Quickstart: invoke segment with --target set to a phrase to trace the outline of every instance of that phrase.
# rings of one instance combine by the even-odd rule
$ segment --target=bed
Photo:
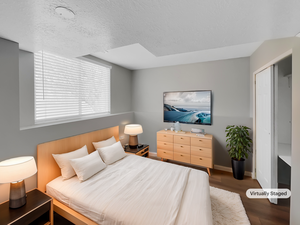
[[[110,128],[76,136],[42,144],[38,146],[38,187],[41,191],[45,192],[54,198],[54,211],[68,219],[75,224],[99,224],[103,225],[120,224],[124,225],[145,224],[173,224],[175,225],[212,224],[212,215],[208,179],[208,175],[204,172],[184,167],[133,155],[128,155],[122,159],[106,167],[106,168],[84,182],[80,182],[76,176],[63,181],[58,167],[51,154],[63,153],[68,152],[81,147],[86,144],[89,152],[95,151],[91,143],[94,141],[105,140],[114,135],[118,142],[119,136],[119,126]]]

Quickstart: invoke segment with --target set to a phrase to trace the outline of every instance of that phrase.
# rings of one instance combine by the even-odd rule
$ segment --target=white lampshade
[[[135,135],[143,133],[143,130],[141,125],[139,124],[128,124],[130,125],[126,125],[125,128],[124,133],[127,134],[131,135]]]
[[[37,171],[35,160],[32,156],[26,156],[22,157],[19,157],[10,159],[0,162],[0,183],[7,183],[16,182],[27,178],[35,174]]]

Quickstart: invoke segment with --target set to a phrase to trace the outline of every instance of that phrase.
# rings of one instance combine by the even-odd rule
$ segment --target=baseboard
[[[157,153],[155,152],[149,152],[149,156],[152,157],[157,157]]]
[[[232,173],[232,169],[231,167],[227,167],[218,165],[214,165],[214,169],[222,171],[224,171]],[[152,157],[157,157],[157,153],[155,152],[149,152],[149,156]],[[246,171],[245,172],[245,176],[249,176],[252,177],[252,172]]]
[[[227,167],[218,165],[214,165],[214,169],[222,171],[224,171],[232,173],[232,168],[231,167]],[[252,172],[246,171],[245,172],[245,176],[251,176],[252,178]]]

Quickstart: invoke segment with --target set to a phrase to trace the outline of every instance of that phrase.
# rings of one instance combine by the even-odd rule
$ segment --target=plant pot
[[[243,180],[245,171],[245,159],[242,158],[239,162],[238,160],[232,158],[231,161],[233,173],[234,178],[239,180]]]

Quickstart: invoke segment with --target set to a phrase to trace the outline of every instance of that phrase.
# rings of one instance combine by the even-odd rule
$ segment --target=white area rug
[[[210,192],[212,209],[213,223],[215,225],[251,225],[247,216],[243,205],[239,194],[212,187],[210,187]]]

